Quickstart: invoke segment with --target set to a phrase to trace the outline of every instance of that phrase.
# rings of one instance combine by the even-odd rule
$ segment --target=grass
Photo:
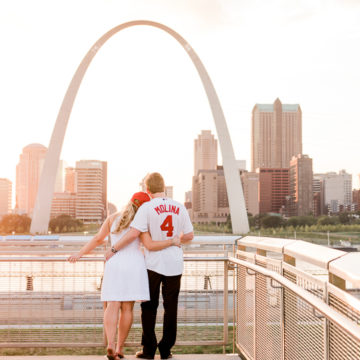
[[[303,240],[322,245],[328,245],[328,236],[326,232],[312,232],[302,231],[296,230],[296,239]],[[335,232],[337,233],[330,232],[329,237],[330,245],[340,245],[340,240],[350,241],[352,245],[360,244],[360,233],[356,232]],[[261,236],[266,236],[282,238],[293,239],[295,238],[295,231],[289,231],[285,228],[286,229],[262,229],[259,231],[252,231],[248,234],[254,236],[259,236],[259,232]]]

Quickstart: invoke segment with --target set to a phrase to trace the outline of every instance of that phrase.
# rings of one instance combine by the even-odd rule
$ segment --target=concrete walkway
[[[37,355],[33,356],[0,356],[0,360],[32,360],[37,357],[40,360],[105,360],[104,356],[97,356],[99,355],[94,356],[90,355],[91,356],[71,356],[67,355],[53,356],[40,356]],[[194,354],[190,354],[186,355],[174,355],[173,360],[236,360],[241,359],[237,355],[229,354],[204,354],[198,355]],[[125,358],[126,359],[132,360],[136,359],[134,355],[130,355]],[[159,355],[156,355],[155,360],[160,360]]]

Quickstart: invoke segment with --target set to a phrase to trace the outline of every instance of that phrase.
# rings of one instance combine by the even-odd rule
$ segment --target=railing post
[[[232,335],[233,339],[232,338],[233,344],[232,352],[234,355],[235,351],[235,342],[236,337],[235,330],[237,326],[237,321],[236,312],[237,302],[235,296],[236,292],[234,291],[237,291],[236,286],[235,275],[237,278],[237,266],[232,266],[233,274],[233,301],[233,307],[232,305],[233,311],[233,322],[232,331],[233,331]],[[234,258],[236,255],[236,245],[234,244],[232,248]]]
[[[297,340],[295,336],[291,336],[287,337],[287,330],[293,329],[293,334],[295,334],[294,329],[298,328],[296,321],[290,314],[290,309],[287,309],[287,304],[296,304],[295,300],[296,296],[290,292],[289,292],[284,289],[282,291],[282,308],[283,338],[283,359],[287,358],[287,352],[295,351],[296,353]],[[283,254],[283,262],[295,267],[296,265],[296,258],[285,254]],[[284,269],[282,269],[282,276],[283,276],[291,281],[296,284],[297,282],[296,276],[290,279],[286,274]],[[297,314],[297,309],[296,307],[291,310],[293,313]]]
[[[281,287],[280,302],[280,313],[281,311],[280,318],[281,335],[282,353],[281,360],[285,360],[285,318],[284,314],[285,310],[284,301],[285,294],[284,287]],[[282,275],[282,270],[281,273]]]
[[[225,260],[224,263],[224,313],[224,330],[223,328],[224,334],[224,338],[223,353],[226,353],[226,346],[228,342],[228,315],[229,317],[228,310],[228,275],[229,265],[228,260]]]
[[[329,328],[329,323],[328,319],[325,318],[324,320],[325,324],[324,329],[324,334],[325,338],[324,345],[325,346],[324,353],[324,358],[325,360],[329,360],[330,358],[330,348],[329,337],[330,333]],[[324,285],[324,290],[323,301],[327,304],[329,304],[328,293],[328,287],[326,283]]]

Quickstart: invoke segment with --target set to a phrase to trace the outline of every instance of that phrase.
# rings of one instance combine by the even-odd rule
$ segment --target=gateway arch
[[[37,233],[42,234],[47,233],[57,170],[64,138],[68,122],[76,96],[82,80],[92,60],[105,42],[118,32],[129,27],[141,25],[153,26],[166,32],[179,42],[188,54],[197,70],[208,98],[215,124],[218,138],[222,155],[224,172],[231,216],[233,232],[237,234],[249,232],[249,227],[243,192],[241,184],[239,172],[237,168],[233,149],[229,133],[223,112],[216,92],[209,76],[203,64],[191,46],[180,35],[170,28],[157,22],[142,20],[123,23],[115,27],[103,35],[91,48],[83,59],[75,73],[68,88],[59,111],[46,156],[44,165],[40,180],[30,231],[33,235]]]

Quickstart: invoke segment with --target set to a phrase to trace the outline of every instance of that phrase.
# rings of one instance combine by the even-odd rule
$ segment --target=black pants
[[[143,353],[154,357],[157,347],[159,347],[161,357],[167,357],[170,353],[170,351],[176,340],[177,322],[177,316],[178,298],[180,289],[181,275],[173,276],[167,276],[148,270],[148,274],[150,291],[150,301],[141,303],[142,337]],[[157,341],[155,332],[156,318],[159,301],[160,285],[162,286],[163,305],[164,309],[163,330],[163,336],[158,344]]]

